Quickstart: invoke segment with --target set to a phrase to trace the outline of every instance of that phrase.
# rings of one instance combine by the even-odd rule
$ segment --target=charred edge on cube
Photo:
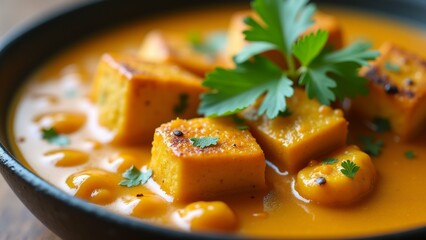
[[[379,70],[376,66],[374,66],[367,70],[367,71],[364,75],[365,78],[374,83],[382,86],[385,92],[389,95],[398,95],[403,96],[408,98],[412,98],[416,96],[414,92],[410,90],[400,89],[395,85],[391,83],[390,84],[389,78],[385,75],[381,74]],[[408,78],[405,82],[406,85],[411,86],[415,83],[412,79]]]
[[[131,74],[135,75],[139,73],[141,72],[137,70],[131,66],[126,63],[122,62],[120,64],[125,70]]]

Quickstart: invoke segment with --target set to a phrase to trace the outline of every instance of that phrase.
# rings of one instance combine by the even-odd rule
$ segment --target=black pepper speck
[[[390,84],[385,84],[384,87],[384,89],[386,93],[391,95],[396,94],[399,92],[398,87],[394,85]]]
[[[405,80],[405,84],[408,86],[413,86],[414,85],[414,81],[410,78],[409,78]]]
[[[174,135],[179,137],[182,136],[183,136],[183,132],[179,130],[174,130],[173,133]]]
[[[315,183],[319,184],[317,185],[322,185],[326,184],[327,181],[326,180],[324,177],[319,177],[315,179]]]

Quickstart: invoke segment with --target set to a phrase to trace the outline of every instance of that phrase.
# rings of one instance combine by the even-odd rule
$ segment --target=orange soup
[[[123,173],[132,166],[145,172],[150,168],[152,143],[130,144],[114,143],[114,134],[98,122],[99,108],[92,98],[92,84],[99,59],[105,53],[136,53],[145,35],[153,29],[174,33],[184,38],[191,32],[206,32],[226,30],[234,13],[243,8],[227,7],[175,13],[129,24],[100,34],[75,44],[51,59],[30,77],[16,98],[9,123],[10,135],[14,142],[14,152],[25,165],[45,180],[68,193],[123,215],[129,215],[145,221],[187,231],[204,231],[203,227],[192,228],[178,219],[192,201],[174,201],[173,195],[163,190],[160,183],[151,178],[134,187],[127,187],[119,184],[123,179]],[[224,202],[237,218],[224,217],[223,221],[236,221],[236,225],[226,232],[245,236],[290,238],[347,237],[375,235],[426,226],[426,187],[426,130],[406,142],[391,131],[383,133],[372,130],[362,117],[344,114],[349,124],[348,143],[363,147],[361,137],[366,136],[382,142],[381,153],[371,157],[376,172],[373,189],[359,201],[343,206],[320,204],[301,196],[296,185],[297,172],[288,172],[267,159],[265,176],[267,187],[257,191],[247,191],[216,196],[207,200]],[[332,8],[325,8],[320,11],[335,17],[339,22],[342,30],[343,46],[358,39],[366,39],[372,42],[376,50],[382,43],[390,40],[405,49],[426,58],[426,32],[383,16]],[[50,126],[67,138],[56,138],[54,144],[47,140]],[[222,205],[211,205],[220,209]]]

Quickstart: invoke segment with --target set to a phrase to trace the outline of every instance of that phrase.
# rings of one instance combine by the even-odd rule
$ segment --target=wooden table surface
[[[31,240],[57,240],[59,238],[39,222],[25,207],[14,194],[2,177],[0,175],[0,240],[22,240],[26,239]],[[83,0],[0,0],[0,41],[6,33],[14,28],[32,21],[57,9]]]

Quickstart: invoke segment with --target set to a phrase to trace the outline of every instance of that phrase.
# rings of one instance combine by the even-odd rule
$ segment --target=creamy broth
[[[24,164],[44,179],[71,195],[75,192],[66,183],[66,179],[71,175],[86,169],[102,169],[115,173],[120,156],[129,155],[137,159],[140,167],[147,165],[150,160],[151,145],[125,146],[115,146],[108,143],[112,137],[110,133],[98,125],[95,106],[88,97],[95,68],[100,56],[105,52],[135,52],[148,31],[154,29],[177,32],[185,34],[190,31],[224,29],[228,27],[230,16],[241,7],[228,7],[170,14],[165,17],[159,16],[108,31],[74,45],[50,60],[29,78],[16,99],[9,123],[11,139],[15,145],[14,152]],[[228,196],[217,198],[228,204],[236,214],[239,220],[238,234],[254,236],[301,237],[336,237],[369,235],[403,230],[426,225],[426,189],[423,185],[426,181],[426,131],[409,143],[404,143],[391,133],[379,134],[373,132],[358,120],[349,117],[350,127],[350,143],[359,144],[357,139],[363,135],[370,135],[384,141],[384,146],[381,156],[372,158],[378,173],[376,185],[372,193],[360,202],[347,207],[327,207],[312,203],[300,197],[294,189],[294,176],[278,172],[270,164],[266,171],[267,181],[271,188],[265,192],[241,194],[237,196]],[[374,15],[326,8],[322,10],[336,17],[342,25],[346,42],[351,42],[359,38],[371,40],[375,47],[389,40],[426,58],[426,36],[424,31]],[[40,138],[40,123],[34,122],[40,115],[52,112],[64,112],[81,113],[86,116],[86,121],[80,130],[70,135],[71,144],[65,148],[88,153],[90,159],[80,166],[66,167],[55,166],[58,156],[54,154],[46,155],[49,151],[58,150],[57,146],[51,145]],[[148,218],[143,220],[178,228],[178,224],[174,220],[174,212],[187,204],[181,203],[173,203],[171,197],[166,195],[151,178],[146,185],[132,188],[117,187],[117,200],[104,207],[121,214],[130,215],[138,200],[137,194],[157,194],[169,202],[162,217]],[[415,159],[407,159],[403,153],[408,150],[416,152]],[[121,174],[117,172],[117,178],[121,178]]]

